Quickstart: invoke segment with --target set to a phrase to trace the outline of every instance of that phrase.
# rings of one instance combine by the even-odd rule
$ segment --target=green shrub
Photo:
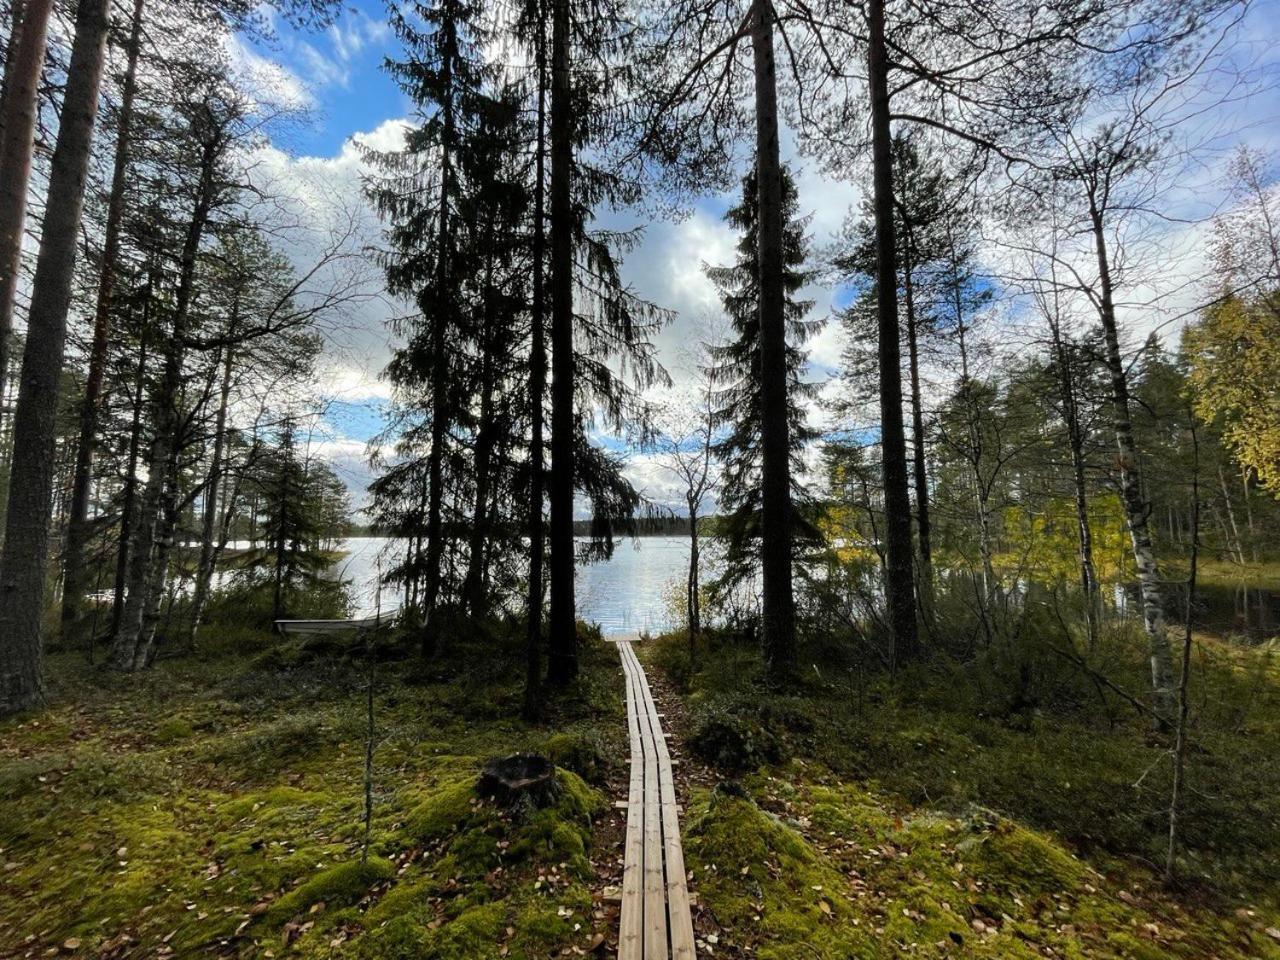
[[[780,737],[757,717],[723,701],[713,701],[699,705],[695,713],[689,745],[701,759],[730,771],[744,771],[753,770],[765,764],[776,763],[784,759],[784,748]]]

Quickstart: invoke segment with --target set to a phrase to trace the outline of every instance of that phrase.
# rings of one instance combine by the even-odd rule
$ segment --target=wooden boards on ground
[[[617,644],[626,679],[628,724],[631,761],[618,960],[694,960],[694,940],[671,761],[661,723],[645,674],[628,640],[619,640]]]

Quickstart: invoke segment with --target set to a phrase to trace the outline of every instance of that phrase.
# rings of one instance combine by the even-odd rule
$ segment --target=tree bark
[[[691,658],[695,651],[695,642],[701,631],[700,612],[699,554],[698,503],[694,497],[690,496],[687,501],[688,505],[690,528],[690,553],[687,588],[687,612]]]
[[[216,170],[226,143],[222,129],[206,130],[200,159],[200,182],[181,253],[179,278],[161,382],[154,403],[155,430],[148,456],[149,476],[143,495],[135,536],[131,545],[129,589],[121,622],[112,643],[110,662],[117,670],[134,670],[150,661],[149,646],[153,638],[145,633],[154,592],[163,592],[166,569],[153,570],[152,564],[167,559],[166,528],[168,523],[166,509],[177,492],[169,488],[175,483],[181,442],[177,400],[181,389],[188,316],[193,291],[197,255],[213,202]]]
[[[1099,314],[1104,331],[1106,361],[1112,385],[1112,414],[1122,495],[1143,605],[1144,624],[1147,632],[1155,711],[1165,727],[1173,720],[1175,703],[1171,646],[1165,628],[1163,594],[1155,552],[1148,525],[1150,508],[1142,493],[1137,450],[1132,427],[1127,376],[1120,349],[1108,253],[1102,213],[1091,203],[1091,222],[1100,283]]]
[[[80,427],[63,557],[64,579],[60,627],[64,636],[72,634],[84,612],[83,598],[87,583],[86,552],[90,531],[87,518],[93,449],[96,437],[106,361],[120,228],[123,215],[137,70],[141,41],[142,14],[145,0],[135,0],[127,49],[127,60],[118,122],[116,146],[108,205],[89,365],[80,411]]]
[[[913,456],[913,477],[915,490],[917,535],[919,556],[918,589],[920,610],[926,621],[930,623],[933,606],[933,576],[927,464],[919,367],[918,331],[914,299],[913,255],[912,238],[909,228],[904,239],[903,280],[906,310],[911,393]]]
[[[475,495],[468,549],[468,567],[464,582],[464,595],[470,615],[478,618],[485,610],[485,548],[489,532],[489,508],[492,456],[495,440],[495,426],[493,422],[494,365],[493,358],[498,349],[494,327],[492,296],[493,270],[493,217],[491,213],[486,232],[486,249],[490,251],[486,267],[483,301],[483,345],[481,357],[479,425],[476,432],[474,454]]]
[[[123,616],[137,508],[137,471],[140,454],[142,427],[142,413],[145,401],[150,286],[148,286],[144,302],[143,324],[135,376],[136,386],[128,450],[128,462],[123,493],[113,597],[112,618],[108,636],[115,638],[118,634]]]
[[[755,93],[758,247],[761,428],[761,500],[762,648],[768,670],[773,679],[783,679],[793,673],[795,664],[795,622],[792,577],[792,527],[789,425],[788,421],[783,237],[784,225],[774,46],[774,11],[771,0],[753,0],[751,14]]]
[[[209,474],[204,493],[199,557],[193,591],[187,641],[188,647],[195,648],[200,621],[210,592],[217,551],[215,537],[218,515],[218,498],[224,470],[224,453],[228,410],[234,355],[234,347],[227,345],[223,359],[218,408],[215,423],[214,444]],[[233,301],[231,327],[234,331],[239,298]]]
[[[544,258],[546,254],[544,208],[546,101],[546,48],[545,13],[542,0],[538,0],[537,33],[535,56],[537,72],[537,119],[532,249],[532,292],[529,403],[529,414],[531,423],[529,508],[528,517],[529,559],[526,636],[526,674],[523,707],[525,720],[536,720],[541,712],[541,668],[543,603],[544,516],[544,400],[546,377]]]
[[[15,36],[11,36],[12,59],[6,63],[4,98],[0,107],[3,136],[0,140],[0,382],[6,377],[10,361],[9,348],[20,263],[33,150],[39,86],[43,64],[52,0],[28,0],[23,4],[21,20],[14,23]]]
[[[108,3],[104,0],[82,0],[77,10],[76,27],[56,146],[53,154],[45,217],[35,277],[14,427],[13,456],[3,556],[0,569],[0,716],[36,705],[42,698],[42,640],[40,626],[47,569],[55,454],[57,402],[65,348],[66,328],[105,49]]]
[[[578,667],[574,587],[575,545],[573,535],[573,507],[575,483],[574,447],[576,427],[574,403],[575,358],[573,352],[573,216],[571,192],[573,158],[570,62],[571,29],[569,0],[552,0],[552,79],[550,117],[550,200],[551,228],[550,257],[552,374],[551,391],[551,446],[552,468],[549,485],[550,515],[550,606],[548,680],[553,684],[564,684],[577,675]]]
[[[880,375],[881,444],[885,507],[886,570],[885,591],[893,643],[892,656],[895,664],[911,659],[917,654],[918,636],[914,597],[911,515],[902,402],[900,344],[897,297],[897,257],[894,218],[893,177],[884,0],[870,0],[868,7],[869,28],[868,79],[871,107],[879,367]]]

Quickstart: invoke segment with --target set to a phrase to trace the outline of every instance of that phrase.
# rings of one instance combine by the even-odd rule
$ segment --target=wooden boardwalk
[[[617,644],[627,682],[627,708],[631,759],[618,960],[692,960],[696,955],[671,762],[660,719],[645,675],[629,640],[618,640]]]

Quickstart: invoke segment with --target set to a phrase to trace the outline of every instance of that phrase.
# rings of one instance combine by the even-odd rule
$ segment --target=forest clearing
[[[849,960],[853,958],[1280,959],[1280,0],[858,0],[8,0],[0,23],[0,957]]]

